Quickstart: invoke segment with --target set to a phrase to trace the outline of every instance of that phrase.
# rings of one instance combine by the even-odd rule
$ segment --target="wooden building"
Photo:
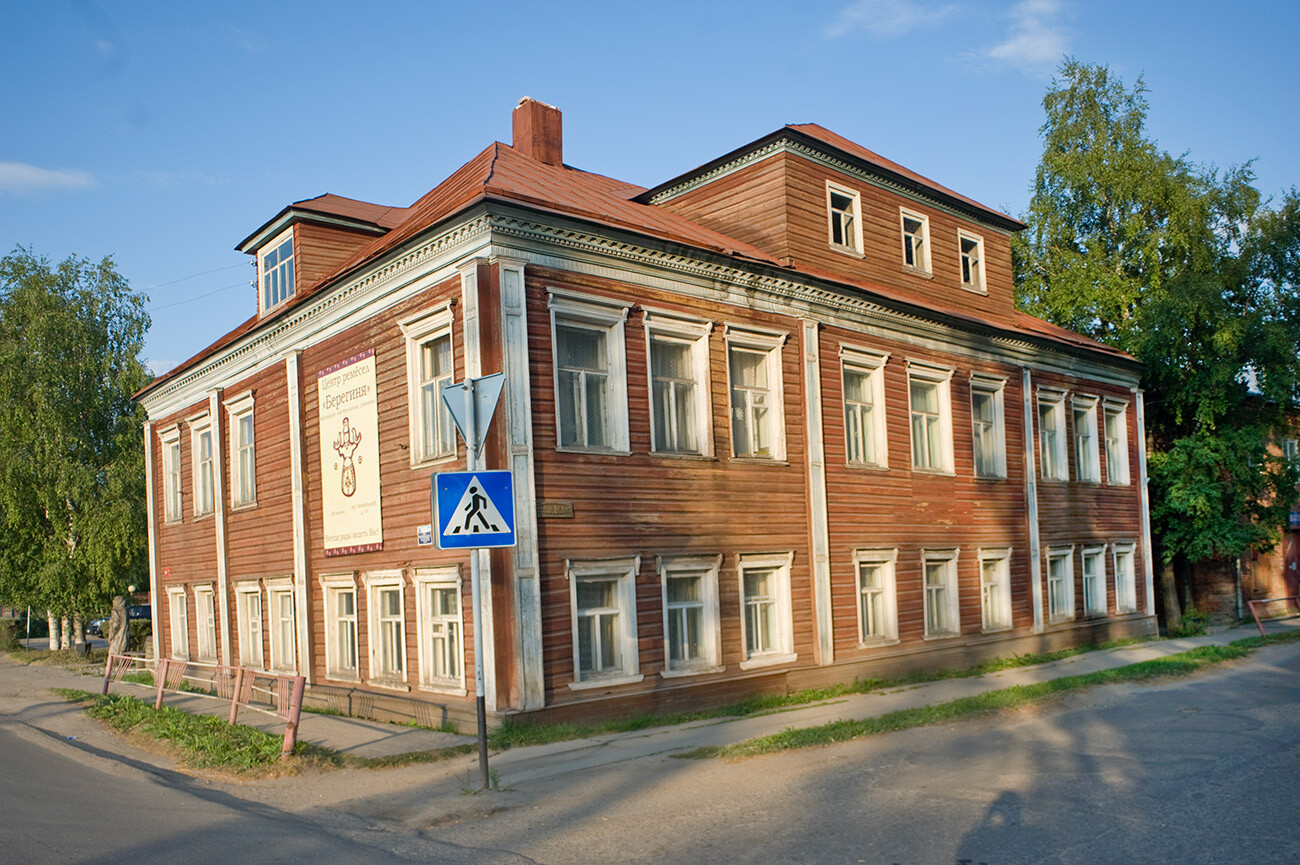
[[[303,673],[312,699],[358,713],[431,721],[473,713],[473,628],[484,627],[487,706],[497,720],[520,712],[562,718],[698,706],[914,668],[964,666],[982,659],[1155,631],[1138,363],[1128,355],[1014,310],[1009,238],[1023,225],[816,125],[787,126],[650,190],[563,165],[560,111],[527,98],[515,109],[513,144],[494,143],[409,207],[384,207],[329,195],[289,205],[237,247],[257,260],[257,314],[144,389],[156,653]],[[507,385],[487,439],[485,467],[513,472],[518,546],[482,552],[483,610],[470,609],[468,555],[420,543],[431,518],[430,473],[464,467],[465,452],[436,396],[442,383],[504,371]]]

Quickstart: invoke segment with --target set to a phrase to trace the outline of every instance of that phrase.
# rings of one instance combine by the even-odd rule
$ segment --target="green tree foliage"
[[[1249,547],[1266,548],[1273,541],[1295,495],[1296,469],[1269,453],[1269,444],[1284,435],[1300,391],[1300,196],[1293,188],[1276,207],[1260,199],[1249,163],[1221,173],[1161,150],[1146,134],[1147,92],[1141,79],[1130,89],[1106,68],[1066,59],[1045,96],[1044,148],[1025,221],[1030,227],[1013,241],[1018,304],[1026,311],[1129,352],[1143,361],[1155,541],[1164,563],[1240,555]]]
[[[141,412],[131,396],[151,378],[137,358],[149,323],[142,295],[133,293],[109,257],[96,264],[73,256],[57,265],[27,249],[18,248],[0,260],[0,528],[0,597],[7,603],[53,610],[61,614],[102,612],[132,581],[143,584],[146,571],[145,495]]]

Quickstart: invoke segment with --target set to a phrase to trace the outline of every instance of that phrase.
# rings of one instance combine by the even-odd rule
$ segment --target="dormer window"
[[[902,226],[903,256],[906,267],[928,274],[931,272],[928,238],[928,218],[922,215],[903,210],[900,214]]]
[[[291,228],[276,238],[259,253],[259,276],[262,312],[267,311],[283,303],[293,296],[295,290],[294,241],[293,229]]]
[[[859,195],[856,191],[827,182],[827,198],[829,222],[829,239],[831,248],[861,256],[863,247],[860,220],[860,204]]]
[[[986,293],[984,276],[983,243],[982,239],[976,235],[958,230],[960,253],[961,278],[963,287],[978,293]]]

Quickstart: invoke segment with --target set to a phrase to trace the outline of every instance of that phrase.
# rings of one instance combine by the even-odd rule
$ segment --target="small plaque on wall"
[[[574,508],[572,502],[563,502],[553,501],[551,502],[541,502],[538,509],[539,516],[545,518],[574,518]]]
[[[433,529],[432,524],[417,526],[417,537],[419,546],[429,546],[433,545]]]

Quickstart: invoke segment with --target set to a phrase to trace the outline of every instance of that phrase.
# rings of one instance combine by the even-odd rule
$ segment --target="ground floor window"
[[[719,669],[720,649],[717,582],[720,557],[684,557],[662,558],[659,562],[664,619],[665,658],[664,667],[666,675],[704,672]]]
[[[857,578],[858,602],[859,642],[865,644],[897,640],[897,617],[895,587],[895,572],[896,550],[859,550],[854,553],[854,562]]]
[[[253,582],[237,585],[237,610],[239,626],[239,655],[240,665],[257,669],[264,669],[263,640],[263,614],[260,584]]]
[[[459,567],[420,569],[414,572],[417,595],[418,636],[420,648],[420,684],[436,689],[464,690],[464,633]]]
[[[741,664],[742,669],[770,664],[784,663],[795,660],[790,589],[790,572],[792,553],[770,555],[741,555],[739,566],[739,585],[742,603],[742,628],[744,643],[744,660]]]
[[[170,613],[171,647],[171,658],[183,660],[189,660],[188,625],[188,606],[184,587],[174,587],[167,590]]]
[[[1135,575],[1135,543],[1117,543],[1113,546],[1116,607],[1119,613],[1130,613],[1137,611]]]
[[[359,677],[357,662],[357,589],[352,575],[322,576],[321,581],[324,594],[326,618],[325,627],[326,677],[356,681]]]
[[[567,566],[571,593],[575,685],[640,680],[636,622],[635,577],[639,569],[639,556],[630,559],[570,561]]]
[[[294,671],[296,667],[296,635],[294,601],[294,592],[289,582],[268,583],[267,591],[270,615],[270,655],[271,669],[282,672]]]
[[[1083,549],[1081,554],[1084,603],[1084,611],[1086,616],[1104,616],[1107,611],[1106,586],[1104,558],[1105,546]]]
[[[954,636],[960,633],[957,581],[958,550],[926,550],[922,555],[924,621],[926,638]]]
[[[194,587],[197,634],[197,654],[200,661],[212,662],[216,660],[217,654],[214,590],[211,585]]]
[[[1005,629],[1011,627],[1010,558],[1010,550],[980,550],[981,603],[983,631],[991,631]]]
[[[406,675],[405,580],[402,570],[369,572],[366,576],[369,612],[370,678],[382,684],[405,686]]]
[[[1073,547],[1049,549],[1047,556],[1048,596],[1048,619],[1052,622],[1064,621],[1074,618]]]

